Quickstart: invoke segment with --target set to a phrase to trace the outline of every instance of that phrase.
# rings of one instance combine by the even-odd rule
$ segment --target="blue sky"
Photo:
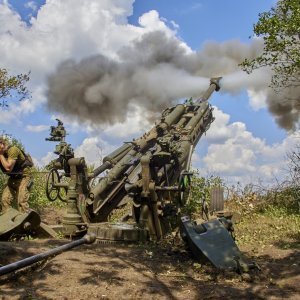
[[[269,10],[275,1],[240,1],[232,0],[224,1],[208,0],[204,1],[186,0],[188,1],[157,0],[145,1],[139,0],[134,2],[134,13],[128,20],[134,24],[137,24],[138,17],[149,10],[158,10],[161,16],[169,20],[174,20],[180,27],[178,34],[186,41],[188,45],[194,49],[198,49],[205,40],[215,40],[220,42],[236,38],[246,42],[250,39],[248,38],[253,35],[253,25],[258,19],[258,14],[263,11]]]
[[[67,59],[73,59],[77,64],[81,60],[96,54],[100,54],[113,61],[118,62],[116,58],[122,50],[129,46],[135,48],[135,39],[143,39],[146,34],[159,30],[189,53],[196,53],[207,65],[207,70],[202,69],[192,74],[192,79],[199,80],[216,73],[226,77],[222,91],[213,95],[210,101],[215,108],[215,121],[208,133],[198,144],[194,155],[193,166],[200,169],[203,174],[211,173],[222,176],[229,181],[240,181],[244,182],[263,178],[267,181],[272,181],[274,176],[282,178],[285,154],[293,147],[299,132],[290,132],[278,126],[273,115],[269,111],[264,97],[268,84],[268,73],[258,73],[243,81],[243,77],[235,66],[244,53],[251,53],[250,48],[259,49],[252,37],[253,24],[257,22],[259,13],[268,10],[276,4],[275,0],[256,1],[176,0],[128,0],[120,1],[72,0],[26,1],[10,0],[0,1],[0,66],[8,68],[12,72],[26,72],[31,69],[31,81],[32,99],[0,113],[0,129],[20,139],[39,164],[43,165],[55,157],[52,153],[55,144],[44,141],[49,133],[49,126],[55,124],[55,117],[61,118],[70,133],[67,139],[75,149],[77,155],[85,156],[88,162],[99,166],[101,158],[123,142],[139,136],[152,125],[145,118],[147,106],[135,107],[134,113],[127,115],[127,119],[120,121],[120,116],[116,115],[116,122],[104,123],[94,119],[79,121],[76,115],[68,114],[60,114],[60,109],[68,111],[66,105],[60,106],[60,97],[55,104],[58,109],[54,110],[53,106],[47,104],[48,79],[50,75],[59,78],[60,74],[56,73],[57,66]],[[180,91],[172,93],[167,88],[165,92],[181,98],[183,91],[189,89],[184,87]],[[166,78],[165,85],[172,84],[177,80],[175,71],[174,79]],[[195,88],[191,83],[190,92],[195,93]],[[126,109],[132,104],[127,98],[127,104]],[[216,47],[218,52],[214,53]]]

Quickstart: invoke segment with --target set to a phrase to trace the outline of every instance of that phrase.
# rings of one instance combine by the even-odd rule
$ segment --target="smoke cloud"
[[[258,40],[250,45],[245,45],[236,40],[220,44],[212,42],[206,43],[200,51],[193,52],[177,38],[160,31],[145,34],[117,53],[118,59],[114,60],[102,55],[98,55],[86,58],[78,62],[71,60],[66,61],[59,65],[55,73],[48,77],[48,109],[74,116],[83,121],[88,120],[98,124],[119,122],[125,120],[130,104],[134,104],[151,113],[157,113],[179,99],[187,97],[199,97],[208,87],[210,77],[223,77],[221,84],[221,92],[236,94],[246,89],[255,94],[265,94],[267,107],[279,125],[287,130],[295,129],[300,118],[300,89],[286,90],[280,94],[276,94],[268,87],[272,73],[268,68],[258,70],[249,75],[242,71],[238,65],[246,58],[252,59],[262,52],[262,42]]]

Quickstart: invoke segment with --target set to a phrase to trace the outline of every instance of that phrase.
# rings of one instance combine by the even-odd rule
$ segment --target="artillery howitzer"
[[[153,240],[161,240],[175,226],[180,225],[183,238],[187,241],[196,256],[206,256],[216,267],[223,268],[236,269],[246,265],[240,260],[241,254],[230,234],[233,229],[230,218],[226,218],[220,213],[219,217],[197,225],[189,217],[181,215],[181,210],[186,204],[189,192],[190,178],[192,174],[190,170],[192,154],[200,138],[209,128],[214,119],[211,106],[207,101],[213,92],[220,89],[219,82],[220,78],[212,78],[209,87],[202,97],[195,101],[177,105],[166,109],[162,114],[162,118],[154,127],[137,139],[126,143],[104,158],[102,164],[94,170],[92,176],[88,174],[84,158],[70,158],[68,162],[70,169],[70,181],[68,186],[67,203],[67,211],[63,219],[63,230],[66,236],[82,235],[87,232],[96,234],[97,240],[144,241],[148,239]],[[116,209],[126,204],[132,205],[131,214],[123,215],[122,222],[113,224],[108,222],[110,216]],[[89,181],[106,171],[106,173],[94,187],[90,187]]]
[[[161,120],[151,129],[139,138],[125,144],[103,159],[103,164],[94,170],[92,177],[107,172],[93,188],[89,188],[89,181],[91,177],[87,174],[87,169],[84,158],[72,158],[68,160],[70,168],[70,180],[68,188],[68,209],[63,221],[65,235],[79,235],[87,231],[95,231],[98,238],[116,239],[135,240],[144,239],[159,240],[171,229],[171,219],[179,215],[180,208],[185,205],[189,188],[190,166],[193,151],[202,134],[206,132],[213,120],[212,108],[207,101],[213,91],[219,90],[219,78],[211,80],[210,86],[204,95],[194,103],[179,104],[164,111]],[[106,224],[111,213],[121,205],[131,202],[132,212],[131,216],[134,222],[125,226],[114,226],[107,230]]]
[[[206,257],[215,266],[222,269],[245,270],[256,265],[245,264],[241,258],[241,254],[230,234],[233,230],[230,218],[226,218],[221,211],[217,217],[198,224],[181,213],[186,204],[188,198],[191,174],[190,170],[192,154],[200,138],[208,129],[214,118],[212,113],[213,109],[207,101],[213,92],[220,89],[219,82],[220,78],[212,78],[208,90],[195,103],[189,102],[168,108],[162,113],[162,118],[154,127],[137,139],[126,143],[104,158],[102,164],[94,170],[92,175],[87,173],[87,168],[84,158],[75,158],[71,150],[68,157],[61,156],[66,162],[58,165],[70,179],[68,183],[62,182],[51,176],[48,182],[50,189],[59,195],[62,188],[67,192],[67,209],[63,219],[62,232],[67,236],[74,237],[81,236],[87,233],[96,235],[96,240],[141,241],[152,240],[157,241],[161,239],[176,226],[181,228],[181,235],[196,257]],[[124,205],[131,205],[131,213],[123,216],[121,222],[112,224],[108,222],[111,214]],[[65,133],[62,129],[62,124],[58,119],[60,128],[59,139],[55,134],[51,134],[54,141],[60,141],[60,146],[64,141]],[[90,184],[90,180],[102,174],[98,183],[93,188]],[[51,133],[56,133],[55,129],[51,129]],[[55,151],[60,155],[63,151]],[[221,208],[223,203],[217,203]]]

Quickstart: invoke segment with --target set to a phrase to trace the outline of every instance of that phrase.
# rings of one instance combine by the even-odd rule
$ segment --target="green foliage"
[[[272,211],[283,213],[286,215],[291,214],[299,215],[300,209],[300,186],[287,182],[271,187],[266,188],[259,186],[255,186],[250,184],[242,188],[238,186],[234,186],[229,189],[229,196],[226,202],[227,209],[245,216],[250,214],[259,213],[266,213]]]
[[[51,205],[50,201],[47,199],[45,191],[47,174],[46,172],[43,172],[43,170],[38,168],[33,168],[32,172],[34,183],[32,188],[30,197],[29,202],[30,207],[34,209],[38,209],[41,207],[43,207]]]
[[[192,214],[198,214],[201,212],[202,206],[203,201],[205,201],[208,205],[210,201],[210,191],[212,187],[216,187],[223,186],[223,182],[221,178],[217,176],[211,176],[207,178],[203,177],[200,177],[198,173],[197,173],[191,177],[191,186],[190,193],[187,205],[183,209],[185,213]]]
[[[4,68],[0,68],[0,107],[8,107],[8,106],[7,102],[9,98],[12,99],[16,99],[20,101],[24,99],[29,93],[28,88],[27,90],[26,84],[29,80],[29,78],[30,72],[26,74],[20,74],[13,76],[8,73],[7,69]]]
[[[2,129],[1,137],[5,138],[6,141],[7,139],[8,144],[12,146],[17,146],[17,147],[25,152],[25,148],[21,141],[13,137],[11,134],[5,132],[7,131],[3,130]]]
[[[194,105],[194,102],[192,97],[190,97],[190,98],[185,100],[185,104],[192,105]]]
[[[273,7],[270,11],[259,14],[259,20],[254,26],[254,33],[258,36],[262,36],[264,40],[264,50],[261,55],[252,60],[246,59],[241,65],[244,70],[249,73],[258,68],[267,66],[271,68],[274,72],[272,79],[271,85],[276,88],[296,86],[300,85],[299,79],[300,71],[300,0],[279,0],[274,8]]]
[[[49,201],[46,195],[45,189],[48,170],[41,168],[34,167],[32,168],[33,184],[29,200],[29,207],[38,211],[46,207],[51,207],[49,206],[60,208],[64,207],[66,204],[59,200],[52,202]],[[2,173],[0,173],[0,197],[2,196],[2,192],[5,184],[8,178],[7,176]]]
[[[271,207],[262,214],[260,213],[254,213],[244,216],[241,222],[234,224],[238,245],[245,245],[254,247],[256,253],[262,251],[271,243],[282,249],[299,249],[299,237],[300,215],[290,214],[286,213],[286,211],[277,207]]]
[[[296,186],[300,186],[300,143],[298,143],[291,151],[287,153],[288,162],[288,166],[290,174],[291,180]]]
[[[0,176],[0,195],[1,197],[2,193],[6,180],[6,175],[4,175],[1,171]]]
[[[20,141],[13,137],[11,137],[10,143],[12,144],[10,145],[16,146],[20,149],[25,152],[25,148],[21,141]]]
[[[32,170],[33,179],[34,183],[33,186],[29,200],[29,203],[30,207],[39,211],[46,207],[52,207],[61,208],[66,206],[66,203],[61,201],[62,200],[57,199],[54,201],[49,201],[49,200],[46,195],[46,186],[47,178],[49,170],[45,168],[41,168],[33,167]],[[66,197],[65,193],[63,192],[62,192],[61,196]]]
[[[279,209],[282,213],[283,210],[287,214],[299,214],[300,210],[300,186],[289,185],[284,187],[270,190],[264,195],[261,198],[261,202],[259,206],[258,205],[258,210],[262,212],[269,211],[271,207]]]

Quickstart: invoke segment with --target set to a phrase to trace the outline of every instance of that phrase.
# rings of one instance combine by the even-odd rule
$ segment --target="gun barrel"
[[[93,243],[96,239],[96,236],[93,234],[87,234],[82,238],[78,240],[74,241],[50,250],[43,253],[32,256],[16,262],[14,263],[9,264],[0,268],[0,276],[3,275],[7,274],[30,265],[45,259],[49,257],[57,255],[63,252],[83,244],[89,244]]]
[[[93,175],[92,175],[94,179],[96,177],[103,172],[108,169],[111,168],[112,164],[108,161],[107,161],[101,165],[93,171]]]
[[[163,131],[168,128],[175,123],[177,123],[185,111],[185,109],[184,105],[180,104],[178,104],[172,112],[165,118],[164,118],[160,124],[159,123],[156,130],[164,132]]]
[[[107,156],[103,158],[103,164],[101,165],[93,171],[93,177],[97,177],[100,174],[106,170],[110,168],[125,156],[131,149],[133,147],[132,144],[124,144],[124,145],[120,147]]]
[[[210,81],[210,85],[208,89],[206,91],[203,96],[196,101],[196,103],[200,103],[204,101],[207,101],[211,95],[214,91],[219,91],[220,89],[220,79],[221,81],[222,77],[217,77],[215,78],[211,78]]]
[[[133,146],[131,143],[126,143],[114,151],[110,154],[105,157],[104,156],[103,162],[104,162],[108,161],[112,163],[110,164],[114,164],[116,163],[130,151]]]

